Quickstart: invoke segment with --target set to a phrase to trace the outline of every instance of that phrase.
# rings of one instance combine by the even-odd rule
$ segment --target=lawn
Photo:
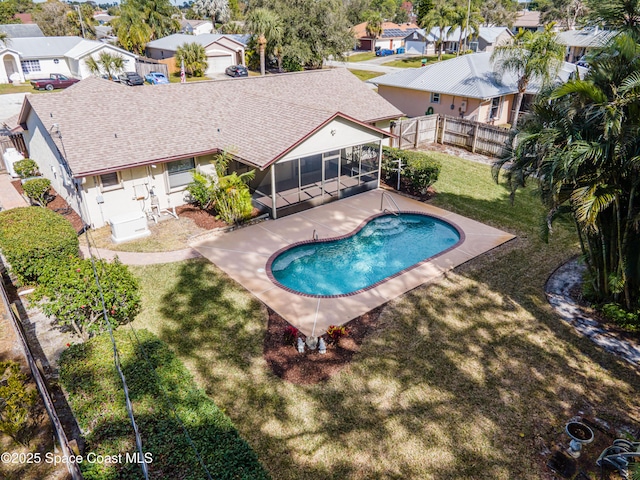
[[[357,70],[353,69],[355,70],[349,70],[349,71],[361,80],[364,81],[383,75],[383,73],[382,72],[378,72],[363,70]]]
[[[205,260],[132,268],[142,283],[143,309],[133,326],[150,329],[173,348],[216,404],[226,412],[275,479],[543,479],[546,449],[563,436],[564,423],[582,411],[615,424],[640,422],[639,373],[623,361],[599,349],[561,322],[546,301],[543,288],[550,273],[578,251],[571,224],[557,224],[549,245],[542,242],[538,233],[543,211],[532,189],[520,193],[512,207],[506,189],[492,182],[488,166],[442,155],[443,167],[433,204],[517,234],[517,239],[446,274],[439,282],[418,288],[387,304],[380,315],[379,328],[367,339],[351,366],[321,385],[299,386],[284,382],[267,370],[261,351],[267,315],[263,305]]]
[[[26,83],[21,85],[7,84],[0,84],[0,95],[8,94],[23,93],[27,92],[30,93],[42,93],[45,91],[40,91],[33,88],[29,83]]]
[[[423,58],[427,58],[427,65],[438,61],[438,55],[430,55],[428,56],[422,56],[399,59],[390,61],[383,64],[386,68],[387,67],[414,68],[421,67]],[[446,60],[457,57],[453,54],[443,54],[442,60]]]
[[[346,58],[346,61],[351,62],[359,62],[371,60],[376,58],[375,52],[366,52],[362,53],[358,53],[350,55]]]

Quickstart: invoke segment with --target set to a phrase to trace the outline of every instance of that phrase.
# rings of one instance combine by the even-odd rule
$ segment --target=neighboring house
[[[211,34],[214,28],[214,27],[211,21],[207,20],[195,20],[183,19],[181,22],[181,28],[180,33],[192,35]]]
[[[39,37],[44,37],[44,34],[40,28],[37,24],[5,24],[0,26],[0,32],[3,32],[7,34],[9,38]]]
[[[427,33],[424,29],[418,29],[410,32],[404,39],[404,44],[407,54],[426,55],[432,55],[436,53],[435,46],[437,38],[435,38],[431,33]]]
[[[382,33],[379,37],[375,38],[370,37],[366,31],[367,21],[353,26],[352,30],[356,39],[356,49],[372,51],[377,48],[397,50],[396,49],[404,46],[404,41],[407,34],[415,30],[419,29],[418,25],[414,23],[397,24],[392,22],[383,22],[382,27]]]
[[[94,20],[97,21],[98,25],[103,25],[108,24],[116,17],[110,15],[105,12],[98,12],[93,15]]]
[[[117,45],[118,41],[117,37],[114,33],[112,27],[109,25],[97,25],[94,27],[96,35],[96,40]]]
[[[22,22],[22,24],[33,24],[34,22],[31,13],[15,13],[14,17]]]
[[[92,57],[97,59],[100,53],[104,51],[120,55],[125,59],[125,70],[135,70],[136,55],[114,46],[97,41],[84,39],[80,37],[64,36],[62,37],[46,37],[12,38],[9,44],[5,45],[0,41],[0,83],[9,83],[11,75],[17,74],[21,82],[37,78],[47,77],[52,73],[59,73],[64,75],[82,79],[92,75],[85,63],[87,58]]]
[[[240,64],[244,65],[245,49],[245,45],[232,35],[214,34],[191,35],[183,34],[174,34],[149,42],[146,46],[146,53],[147,57],[157,60],[162,60],[174,58],[177,48],[186,43],[191,43],[195,42],[203,46],[206,53],[208,65],[205,75],[212,75],[224,72],[227,67],[233,65]]]
[[[496,46],[511,43],[513,39],[513,35],[507,27],[479,27],[477,37],[471,30],[462,33],[462,50],[466,44],[468,50],[472,50],[475,52],[491,52]],[[461,30],[459,26],[453,30],[447,26],[444,30],[443,41],[443,51],[449,53],[457,53],[460,42]],[[440,28],[434,26],[427,37],[434,39],[434,47],[440,37]]]
[[[517,13],[516,21],[514,23],[512,31],[515,35],[519,30],[530,31],[534,32],[544,30],[544,26],[540,20],[541,12],[537,11],[522,10]]]
[[[19,118],[30,157],[38,163],[41,173],[51,180],[53,188],[93,227],[100,227],[124,214],[144,214],[185,204],[188,200],[187,186],[192,180],[192,171],[213,172],[210,162],[215,154],[226,150],[234,156],[229,170],[242,172],[253,169],[257,172],[251,184],[254,205],[274,217],[378,187],[382,145],[388,141],[390,122],[404,115],[344,68],[250,78],[163,85],[151,88],[132,88],[97,78],[89,78],[55,95],[30,95],[26,97]],[[135,119],[136,129],[122,119]],[[98,104],[99,114],[91,114]]]
[[[588,53],[591,49],[603,47],[616,33],[612,31],[601,30],[597,28],[593,28],[580,30],[571,30],[557,33],[557,42],[566,46],[567,50],[565,58],[566,62],[574,63],[578,62],[584,55]]]
[[[407,69],[377,77],[367,81],[378,86],[378,93],[391,103],[411,117],[420,116],[433,113],[458,116],[473,120],[497,125],[510,123],[514,99],[517,92],[517,77],[507,72],[501,78],[496,72],[489,52],[465,55],[445,61],[430,64],[423,68]],[[576,70],[576,65],[565,63],[557,80],[565,83]],[[526,94],[536,94],[540,86],[531,82]],[[587,71],[579,67],[581,75]]]

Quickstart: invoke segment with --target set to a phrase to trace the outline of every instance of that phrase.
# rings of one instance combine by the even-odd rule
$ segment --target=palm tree
[[[448,28],[451,33],[451,25],[454,19],[454,9],[443,0],[441,0],[423,17],[421,26],[428,32],[434,27],[439,27],[438,52],[438,60],[442,60],[442,54],[445,30]]]
[[[469,8],[462,6],[455,7],[452,17],[451,29],[452,31],[459,27],[460,29],[460,33],[457,52],[457,57],[462,52],[463,36],[465,39],[471,34],[475,36],[479,35],[479,30],[480,26],[484,20],[477,9],[478,8],[471,8],[469,3]]]
[[[204,47],[196,42],[186,43],[177,48],[175,56],[177,66],[184,62],[185,71],[189,76],[202,77],[207,67],[206,53]]]
[[[109,80],[113,80],[117,75],[123,71],[125,62],[123,56],[116,54],[112,54],[106,51],[102,51],[99,55],[97,60],[90,56],[85,60],[85,64],[94,75],[99,75],[104,74],[108,76]]]
[[[606,1],[594,0],[588,0],[589,16],[591,22],[604,24],[605,27],[618,31],[623,31],[632,35],[637,39],[640,35],[639,29],[640,25],[640,2],[637,0],[610,0]]]
[[[176,14],[176,9],[171,4],[169,0],[125,0],[121,7],[119,17],[112,19],[111,24],[120,44],[126,49],[140,55],[144,52],[146,43],[154,39],[161,38],[179,31],[180,24]]]
[[[245,26],[248,32],[252,33],[256,39],[259,51],[260,61],[261,75],[265,75],[265,53],[267,44],[278,45],[282,38],[283,28],[282,22],[279,16],[273,11],[263,8],[257,8],[248,15]]]
[[[368,11],[366,14],[366,20],[367,24],[365,28],[366,32],[369,37],[373,39],[371,43],[371,50],[374,51],[375,45],[375,40],[380,37],[383,33],[383,24],[384,20],[380,12]]]
[[[518,91],[513,111],[513,117],[511,121],[513,128],[517,127],[519,113],[524,95],[531,81],[536,80],[541,82],[542,86],[549,84],[555,79],[562,65],[565,50],[563,46],[557,43],[555,33],[551,31],[552,25],[548,25],[543,32],[521,32],[517,35],[513,44],[497,46],[491,56],[491,60],[495,62],[495,67],[498,72],[513,72],[518,78],[517,85]]]
[[[0,31],[0,42],[2,42],[6,45],[8,46],[10,43],[10,39],[7,33],[6,32]]]
[[[575,222],[588,272],[587,283],[598,302],[621,302],[629,310],[638,306],[640,295],[640,233],[638,229],[640,200],[640,47],[630,35],[622,35],[613,41],[607,49],[594,57],[587,78],[573,80],[540,98],[516,135],[512,151],[495,165],[494,177],[507,162],[512,162],[505,175],[513,193],[530,177],[536,178],[549,213],[548,220],[563,212],[570,212]]]
[[[197,14],[210,17],[215,28],[216,23],[224,23],[229,20],[231,13],[228,0],[195,0],[192,6],[193,11]]]

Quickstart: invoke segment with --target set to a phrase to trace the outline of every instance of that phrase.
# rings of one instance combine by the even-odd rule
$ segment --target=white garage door
[[[229,56],[224,56],[208,57],[208,67],[206,73],[206,75],[219,73],[223,73],[228,66],[233,65],[233,58],[230,54]]]

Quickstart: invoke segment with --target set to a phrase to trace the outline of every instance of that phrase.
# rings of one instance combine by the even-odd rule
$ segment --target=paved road
[[[22,106],[23,100],[28,93],[18,93],[14,94],[10,94],[0,95],[0,122],[4,121],[13,116],[19,113]]]
[[[403,70],[402,68],[394,67],[386,67],[383,65],[368,62],[353,62],[333,61],[329,60],[325,61],[325,65],[331,67],[344,67],[349,69],[360,70],[364,70],[385,73],[390,73],[396,71]]]

